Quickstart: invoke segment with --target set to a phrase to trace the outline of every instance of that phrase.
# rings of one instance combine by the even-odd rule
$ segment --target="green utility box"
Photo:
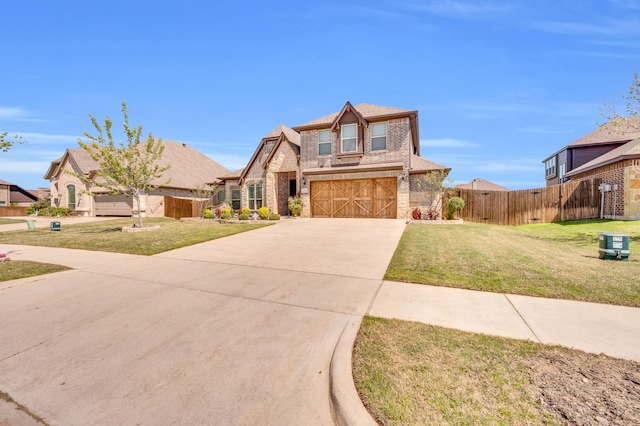
[[[629,261],[629,236],[627,235],[615,233],[601,233],[599,237],[599,258],[607,260],[618,260]]]
[[[35,224],[33,220],[31,219],[27,219],[26,222],[29,230],[35,229]]]
[[[61,229],[61,225],[59,221],[54,221],[50,223],[50,230],[53,231],[60,231]]]

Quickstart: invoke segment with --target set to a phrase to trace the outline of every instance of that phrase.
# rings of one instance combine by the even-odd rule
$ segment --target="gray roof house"
[[[106,195],[91,197],[82,191],[89,191],[97,193],[106,192],[101,188],[84,182],[69,172],[77,173],[93,179],[99,166],[83,148],[66,149],[62,156],[52,162],[44,177],[51,182],[51,191],[52,205],[58,207],[67,207],[76,214],[90,216],[131,216],[134,210],[132,198],[124,195]],[[189,145],[173,141],[162,141],[164,149],[159,165],[171,165],[156,184],[160,184],[170,178],[170,182],[147,194],[141,201],[140,208],[144,216],[164,216],[164,196],[188,198],[194,197],[194,191],[209,188],[208,183],[215,182],[218,176],[230,173],[227,169]],[[138,210],[136,205],[136,215]]]

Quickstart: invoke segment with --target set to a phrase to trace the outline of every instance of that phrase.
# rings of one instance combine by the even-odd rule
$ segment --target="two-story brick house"
[[[608,190],[604,193],[603,215],[608,218],[629,219],[640,219],[640,115],[607,123],[576,141],[544,160],[547,186],[562,183],[566,181],[597,180],[607,185]]]
[[[418,128],[418,112],[396,108],[367,104],[351,105],[348,101],[341,110],[290,129],[282,124],[262,140],[237,182],[234,176],[219,177],[225,180],[227,191],[241,191],[241,207],[258,208],[261,204],[282,215],[289,214],[285,201],[290,195],[299,194],[303,202],[302,217],[410,218],[410,209],[423,201],[419,181],[426,173],[440,171],[446,176],[450,169],[420,157],[420,148]]]

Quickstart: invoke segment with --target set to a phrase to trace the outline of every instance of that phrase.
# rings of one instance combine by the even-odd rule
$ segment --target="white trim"
[[[357,124],[346,124],[341,126],[340,141],[341,139],[340,149],[341,153],[347,153],[358,152],[358,128]],[[353,127],[355,130],[355,135],[352,137],[344,138],[344,129],[348,127]],[[353,150],[345,150],[344,147],[345,140],[352,140],[352,138],[355,142],[355,146]]]
[[[370,143],[371,143],[370,147],[371,151],[383,151],[387,150],[387,134],[388,126],[387,122],[381,122],[377,123],[372,123],[370,126]],[[382,126],[380,125],[384,125],[385,133],[384,131],[384,136],[379,135],[374,137],[373,132],[373,128],[376,126]],[[374,149],[373,144],[374,139],[379,139],[381,138],[384,137],[384,148],[376,149]]]

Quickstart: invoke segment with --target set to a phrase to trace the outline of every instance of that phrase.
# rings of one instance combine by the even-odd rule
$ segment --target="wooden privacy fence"
[[[194,217],[199,215],[194,213],[195,206],[192,199],[177,198],[168,196],[164,196],[164,216],[179,219],[187,217]]]
[[[599,217],[600,211],[600,193],[598,189],[600,179],[575,182],[570,181],[563,184],[540,188],[514,191],[488,191],[464,189],[456,189],[451,196],[457,196],[463,199],[465,203],[464,209],[457,216],[467,221],[504,225],[514,225],[538,223],[544,223],[595,218]]]
[[[26,216],[28,207],[20,206],[0,206],[0,217],[21,216]]]

